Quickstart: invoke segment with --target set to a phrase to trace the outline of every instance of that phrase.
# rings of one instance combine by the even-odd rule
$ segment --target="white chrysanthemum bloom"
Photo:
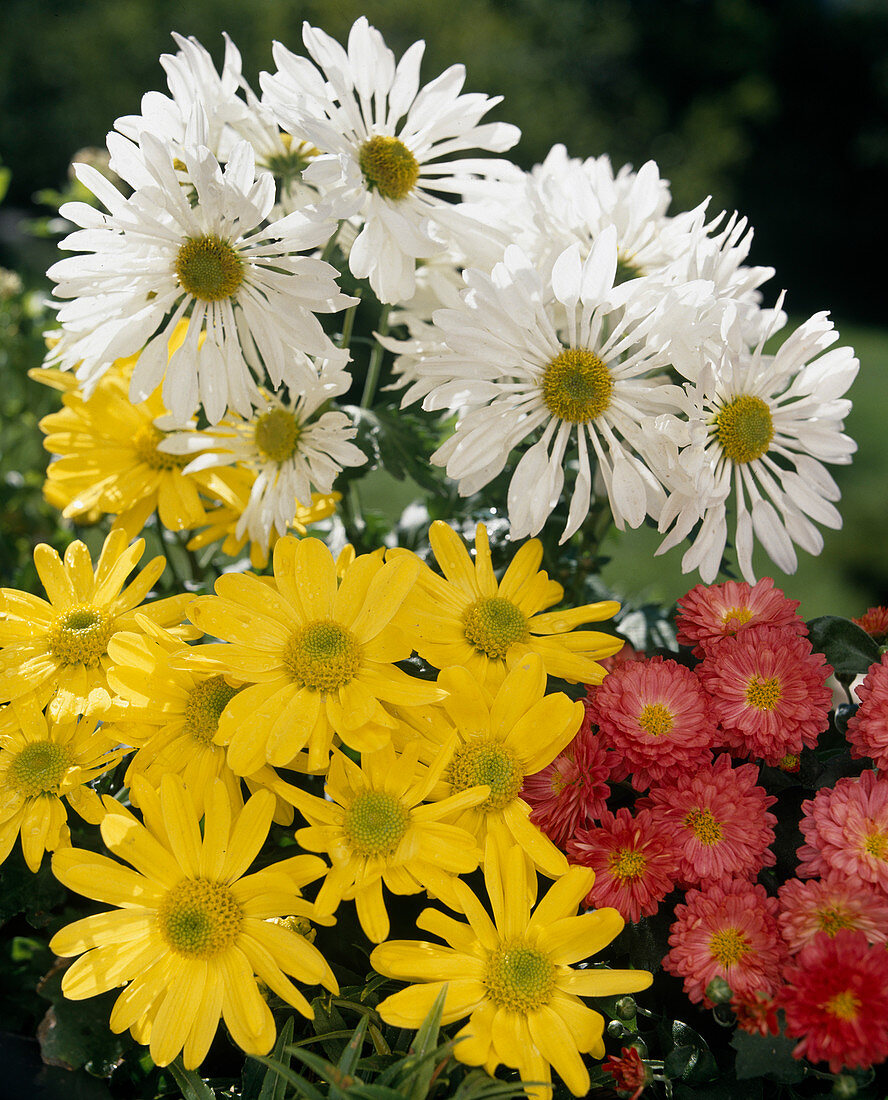
[[[188,472],[237,465],[256,472],[247,505],[234,531],[237,538],[247,537],[267,550],[272,529],[282,536],[289,529],[298,505],[310,506],[313,490],[325,494],[332,492],[334,480],[343,468],[359,466],[367,460],[363,452],[351,442],[357,432],[350,418],[341,411],[327,411],[315,416],[320,407],[349,388],[352,378],[342,367],[348,355],[342,352],[335,360],[320,361],[314,382],[304,385],[297,397],[289,401],[276,394],[263,393],[263,400],[250,417],[230,415],[219,424],[202,431],[170,433],[160,449],[176,455],[198,455],[185,468]]]
[[[556,261],[547,285],[520,249],[511,247],[490,275],[469,270],[461,310],[440,310],[433,317],[448,350],[416,364],[430,391],[423,404],[427,410],[462,410],[455,432],[431,457],[458,481],[463,496],[477,491],[504,468],[511,450],[523,441],[540,435],[524,454],[512,475],[507,501],[513,539],[538,533],[561,496],[568,445],[575,441],[577,472],[562,542],[577,530],[589,511],[594,473],[607,494],[616,526],[638,526],[648,514],[656,518],[665,499],[658,470],[669,463],[670,440],[666,434],[645,432],[647,420],[675,408],[674,387],[651,375],[668,364],[667,347],[648,343],[647,331],[657,310],[666,309],[666,298],[651,299],[640,280],[614,288],[618,260],[615,228],[611,227],[598,237],[584,261],[573,244]]]
[[[229,407],[248,416],[266,370],[273,386],[300,387],[306,379],[295,351],[324,356],[335,350],[315,314],[335,312],[356,302],[338,290],[335,268],[321,260],[297,254],[327,241],[332,227],[297,213],[267,225],[263,224],[274,202],[274,182],[267,172],[256,173],[253,151],[245,141],[236,144],[224,169],[205,145],[189,146],[182,151],[191,188],[182,188],[173,164],[172,147],[145,132],[139,145],[153,182],[125,197],[99,173],[85,165],[76,166],[77,177],[107,207],[107,215],[85,203],[66,203],[61,214],[83,228],[62,240],[60,248],[81,254],[61,260],[48,270],[60,299],[74,299],[58,307],[64,338],[50,355],[63,368],[77,367],[77,377],[88,390],[114,360],[140,352],[132,377],[130,399],[141,402],[163,381],[163,403],[178,420],[186,420],[201,403],[211,423],[219,421]],[[169,336],[183,316],[189,321],[186,339],[168,361]]]
[[[279,71],[261,76],[264,100],[286,130],[305,135],[321,152],[304,172],[304,180],[319,187],[336,218],[360,217],[362,228],[350,250],[349,265],[356,278],[367,278],[378,299],[389,304],[413,297],[416,259],[435,255],[466,220],[448,199],[461,196],[474,178],[514,172],[514,166],[495,160],[453,156],[471,148],[501,152],[513,146],[520,135],[516,127],[502,123],[479,124],[483,115],[501,100],[480,94],[460,94],[465,78],[465,67],[456,64],[420,90],[419,70],[425,42],[415,42],[397,64],[379,32],[361,16],[350,30],[347,50],[323,32],[305,23],[302,39],[318,67],[275,42],[273,53]]]
[[[841,527],[841,517],[833,503],[841,493],[822,463],[849,464],[857,444],[841,431],[852,402],[842,397],[856,376],[859,364],[850,348],[842,347],[823,353],[838,337],[826,313],[817,314],[796,330],[773,356],[762,354],[763,341],[781,326],[780,300],[770,329],[752,352],[741,346],[736,328],[718,361],[707,365],[694,385],[686,385],[689,441],[680,454],[680,466],[685,475],[684,485],[672,491],[659,520],[660,532],[670,531],[656,553],[664,552],[688,537],[699,520],[703,520],[681,562],[684,573],[697,569],[705,583],[712,583],[719,569],[727,540],[727,503],[734,490],[736,514],[735,544],[740,571],[750,584],[755,581],[752,563],[753,539],[757,539],[780,570],[791,574],[797,567],[795,544],[815,555],[822,550],[823,538],[812,520],[831,528]]]

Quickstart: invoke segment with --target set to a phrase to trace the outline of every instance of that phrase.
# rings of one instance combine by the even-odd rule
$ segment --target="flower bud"
[[[858,1084],[854,1077],[849,1075],[841,1075],[836,1077],[831,1092],[833,1096],[841,1098],[841,1100],[848,1100],[858,1095]]]
[[[731,988],[723,978],[716,976],[710,982],[707,986],[705,992],[705,996],[715,1004],[728,1004],[733,996]]]
[[[636,1002],[632,996],[627,995],[618,1000],[615,1007],[615,1011],[617,1019],[625,1021],[631,1021],[635,1019],[637,1014]]]

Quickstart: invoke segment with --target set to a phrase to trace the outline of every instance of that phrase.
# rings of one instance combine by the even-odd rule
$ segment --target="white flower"
[[[318,186],[338,219],[359,215],[363,226],[349,253],[350,269],[357,278],[367,278],[380,301],[394,303],[413,296],[416,258],[433,256],[466,220],[448,199],[462,194],[478,176],[515,173],[514,166],[494,160],[453,157],[464,150],[475,148],[501,152],[516,144],[520,131],[504,123],[479,124],[481,117],[500,100],[479,94],[460,94],[465,78],[464,66],[454,65],[425,87],[419,88],[419,69],[425,43],[416,41],[397,64],[381,35],[361,16],[350,30],[347,51],[322,31],[304,24],[304,45],[319,68],[275,42],[274,56],[279,72],[261,76],[264,99],[285,129],[305,135],[322,152],[304,172],[305,180]]]
[[[74,300],[60,305],[59,316],[65,336],[51,355],[63,368],[77,366],[77,377],[89,389],[114,360],[140,352],[132,377],[131,400],[142,401],[163,381],[163,403],[181,421],[202,404],[211,423],[219,421],[228,406],[247,415],[266,371],[274,388],[284,384],[298,389],[305,377],[294,350],[322,356],[334,349],[315,314],[338,311],[356,301],[338,292],[335,269],[321,260],[294,254],[318,246],[330,236],[330,224],[313,222],[299,212],[264,226],[274,200],[274,182],[268,173],[256,174],[253,151],[245,141],[235,145],[224,169],[204,144],[181,150],[191,188],[183,188],[173,164],[172,148],[146,132],[139,143],[151,181],[125,197],[95,170],[78,164],[77,176],[108,209],[107,215],[84,203],[65,204],[61,214],[84,228],[63,239],[61,248],[81,254],[58,261],[47,273],[57,281],[56,296]],[[166,344],[178,320],[188,316],[188,333],[182,345],[168,361]]]
[[[736,504],[735,543],[740,570],[748,582],[755,583],[752,561],[753,540],[757,538],[776,565],[787,574],[796,571],[796,544],[814,555],[821,551],[824,540],[812,520],[831,528],[840,528],[842,518],[832,502],[839,499],[840,491],[822,463],[848,464],[857,445],[841,431],[852,402],[842,397],[855,377],[859,365],[850,348],[842,347],[820,354],[838,338],[825,312],[815,315],[792,334],[773,356],[763,354],[762,344],[781,324],[780,302],[770,329],[752,352],[743,347],[739,322],[729,337],[720,359],[704,368],[695,385],[687,385],[688,442],[679,455],[685,483],[672,491],[660,518],[660,532],[670,531],[656,553],[663,553],[687,537],[699,520],[703,520],[681,562],[684,573],[698,569],[703,580],[710,584],[719,570],[727,539],[726,505],[733,488]]]

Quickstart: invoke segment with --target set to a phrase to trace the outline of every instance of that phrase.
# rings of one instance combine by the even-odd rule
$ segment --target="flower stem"
[[[378,340],[378,336],[385,336],[388,331],[388,319],[391,306],[386,304],[381,307],[378,329],[376,333],[377,341],[374,345],[369,362],[361,403],[361,408],[370,408],[372,404],[379,378],[384,350]]]

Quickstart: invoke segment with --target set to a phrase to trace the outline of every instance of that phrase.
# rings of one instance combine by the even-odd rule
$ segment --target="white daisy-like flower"
[[[336,476],[345,468],[364,464],[367,456],[351,442],[357,430],[345,412],[327,410],[316,417],[317,410],[332,398],[344,393],[351,384],[351,375],[341,368],[344,354],[336,359],[319,362],[315,381],[304,385],[299,395],[288,401],[276,394],[264,393],[262,402],[248,418],[230,415],[217,426],[195,432],[172,432],[163,442],[162,451],[179,455],[198,455],[184,468],[190,472],[226,466],[240,466],[256,473],[249,499],[235,530],[236,539],[247,538],[267,550],[272,530],[283,536],[291,526],[298,507],[311,505],[313,489],[322,494],[331,493]]]
[[[77,367],[78,378],[88,390],[114,360],[140,352],[132,377],[130,397],[141,402],[163,381],[163,403],[178,420],[186,420],[201,403],[211,422],[218,422],[229,407],[247,416],[266,372],[273,386],[299,388],[307,378],[294,351],[324,356],[335,350],[315,314],[338,311],[356,302],[336,286],[336,269],[321,260],[297,254],[327,241],[332,227],[297,212],[265,226],[265,220],[274,202],[274,182],[267,172],[256,173],[253,151],[246,141],[235,144],[224,170],[205,144],[181,149],[190,188],[183,188],[173,163],[173,148],[147,132],[141,135],[140,149],[152,181],[126,197],[90,166],[76,165],[77,178],[107,207],[107,215],[84,203],[66,203],[61,214],[83,228],[62,240],[60,248],[81,254],[58,261],[47,273],[57,282],[56,296],[67,301],[58,308],[64,336],[50,355],[63,368]],[[170,334],[183,316],[189,319],[187,337],[169,360],[166,352]]]
[[[614,288],[618,259],[616,232],[612,226],[598,237],[584,261],[573,244],[555,262],[548,285],[518,247],[510,247],[491,275],[469,270],[461,309],[436,311],[434,321],[447,347],[446,352],[415,364],[430,389],[423,408],[462,410],[455,432],[431,457],[455,479],[463,496],[477,491],[504,468],[513,447],[540,434],[515,467],[507,496],[512,538],[537,534],[561,496],[568,445],[575,441],[577,469],[563,541],[573,535],[589,512],[594,474],[608,496],[616,526],[638,526],[647,514],[656,517],[665,498],[658,470],[669,465],[672,449],[668,434],[645,432],[647,420],[676,408],[672,395],[677,389],[653,374],[666,366],[669,347],[648,342],[647,331],[659,311],[668,307],[666,298],[651,299],[640,280]]]
[[[284,129],[305,135],[321,152],[304,172],[304,180],[319,187],[336,218],[359,217],[363,226],[349,252],[350,269],[357,278],[367,278],[378,299],[389,304],[412,298],[416,260],[439,252],[452,233],[464,226],[465,218],[452,204],[479,177],[515,172],[513,165],[496,160],[453,156],[471,148],[501,152],[513,146],[520,135],[516,127],[503,123],[479,124],[482,116],[501,100],[480,94],[461,94],[466,69],[456,64],[420,90],[419,71],[425,43],[416,41],[398,62],[378,31],[361,16],[350,30],[347,50],[323,32],[305,23],[302,40],[318,67],[275,42],[273,53],[279,71],[261,76],[264,102],[273,110]]]
[[[684,483],[672,491],[659,520],[660,532],[669,532],[656,553],[663,553],[683,540],[703,520],[681,562],[684,573],[697,569],[705,583],[712,583],[719,569],[727,540],[727,504],[733,488],[735,499],[735,543],[739,567],[748,583],[755,583],[751,552],[756,538],[782,572],[793,573],[797,566],[796,545],[815,555],[822,551],[823,538],[813,521],[837,530],[842,518],[832,502],[839,500],[840,491],[822,463],[848,464],[857,444],[841,431],[852,402],[842,396],[855,378],[859,364],[848,346],[824,352],[838,337],[826,313],[816,314],[789,336],[774,356],[763,354],[763,344],[782,324],[781,299],[771,325],[752,352],[742,345],[739,322],[729,337],[719,361],[708,364],[694,384],[687,384],[688,441],[678,457]]]

